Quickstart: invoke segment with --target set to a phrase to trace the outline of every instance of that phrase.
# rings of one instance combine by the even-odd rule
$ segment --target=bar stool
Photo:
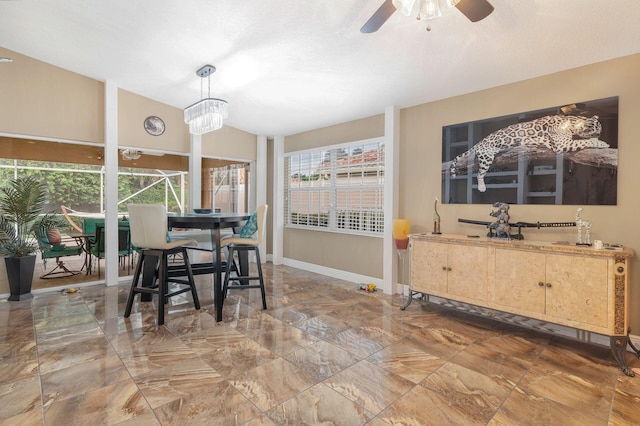
[[[196,241],[187,239],[168,241],[167,236],[168,223],[167,212],[164,206],[160,204],[129,204],[128,208],[132,245],[140,249],[124,317],[129,318],[135,295],[139,293],[158,294],[158,325],[164,324],[164,307],[170,297],[186,292],[191,291],[195,308],[199,310],[200,305],[186,247],[198,245]],[[182,254],[184,274],[186,279],[175,277],[173,273],[171,278],[168,273],[168,257],[175,254]],[[154,284],[150,287],[138,285],[145,261],[157,263],[157,267],[153,267],[156,275],[153,279]],[[167,285],[171,282],[186,286],[170,293]],[[155,285],[156,276],[159,282]],[[151,270],[148,266],[145,270]]]
[[[259,244],[263,241],[266,222],[267,205],[261,205],[250,217],[250,218],[242,229],[239,235],[234,235],[226,238],[221,241],[223,247],[228,247],[227,264],[225,278],[222,293],[225,299],[229,289],[245,289],[260,288],[261,292],[263,309],[267,310],[266,295],[259,251]],[[233,253],[243,251],[255,251],[258,276],[250,276],[248,264],[247,267],[247,275],[240,275],[240,271],[235,262]],[[245,284],[250,281],[260,281],[256,285]],[[237,277],[231,278],[231,272],[235,272]]]

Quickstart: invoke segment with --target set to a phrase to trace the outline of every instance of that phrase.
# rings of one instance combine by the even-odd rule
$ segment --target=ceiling
[[[403,108],[634,53],[640,52],[640,6],[637,0],[490,0],[496,11],[478,23],[471,23],[457,10],[443,8],[443,16],[430,22],[431,30],[426,32],[426,22],[396,13],[375,33],[363,34],[358,31],[384,0],[80,0],[0,0],[0,46],[99,80],[111,80],[124,89],[182,109],[200,99],[200,79],[194,72],[206,63],[218,67],[212,78],[212,95],[229,101],[229,119],[224,123],[251,133],[269,136],[287,135],[382,113],[389,104]]]

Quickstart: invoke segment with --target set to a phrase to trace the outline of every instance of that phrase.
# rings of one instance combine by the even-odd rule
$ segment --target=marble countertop
[[[634,250],[628,247],[618,248],[605,248],[597,250],[592,246],[580,246],[568,241],[559,241],[555,242],[530,240],[517,240],[513,239],[509,240],[494,238],[489,238],[485,236],[470,236],[459,234],[442,234],[419,233],[410,235],[411,240],[421,240],[457,244],[503,247],[514,249],[522,249],[549,252],[565,253],[603,257],[623,256],[629,258],[633,257],[635,254]]]

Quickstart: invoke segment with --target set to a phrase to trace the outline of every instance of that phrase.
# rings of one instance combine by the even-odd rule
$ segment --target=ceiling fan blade
[[[392,0],[385,0],[384,2],[369,19],[363,26],[360,30],[361,33],[372,33],[378,30],[388,19],[396,10],[395,6],[393,5]]]
[[[485,18],[493,12],[494,8],[487,0],[461,0],[456,4],[456,8],[466,16],[470,21],[475,22],[479,21]]]

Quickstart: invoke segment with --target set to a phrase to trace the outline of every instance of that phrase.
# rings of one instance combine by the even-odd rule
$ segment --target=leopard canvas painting
[[[446,203],[463,203],[484,204],[499,200],[515,204],[615,205],[617,201],[618,115],[618,97],[575,103],[534,111],[452,125],[443,127],[442,176],[442,200]]]

